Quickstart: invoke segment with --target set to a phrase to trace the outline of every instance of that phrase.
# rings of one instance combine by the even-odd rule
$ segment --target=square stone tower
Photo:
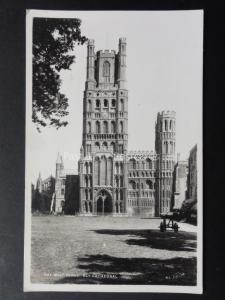
[[[120,38],[118,52],[111,50],[99,51],[95,53],[94,44],[94,40],[89,40],[87,47],[87,75],[83,100],[83,129],[82,144],[79,163],[80,191],[80,214],[84,215],[109,214],[125,214],[127,210],[127,168],[126,159],[128,135],[128,92],[126,88],[126,38]]]

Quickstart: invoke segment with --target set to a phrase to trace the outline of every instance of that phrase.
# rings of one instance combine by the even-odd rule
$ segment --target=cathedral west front
[[[158,216],[171,210],[173,203],[173,177],[175,162],[175,146],[176,142],[175,131],[175,111],[163,111],[158,113],[155,125],[155,151],[128,151],[128,108],[129,98],[126,79],[126,50],[127,44],[125,38],[120,38],[117,52],[113,50],[95,51],[94,40],[89,40],[87,47],[87,74],[83,99],[83,122],[82,143],[80,151],[80,159],[78,163],[78,177],[77,181],[79,193],[76,198],[77,206],[76,214],[86,216],[97,215],[134,216],[139,215],[149,217]],[[55,201],[55,211],[61,212],[65,193],[65,176],[63,168],[63,163],[59,157],[56,166]]]

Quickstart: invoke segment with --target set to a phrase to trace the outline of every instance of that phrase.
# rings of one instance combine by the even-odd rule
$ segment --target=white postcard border
[[[89,284],[34,284],[30,282],[31,268],[31,205],[30,196],[31,194],[30,173],[32,165],[31,154],[29,151],[31,143],[29,136],[29,129],[32,125],[32,100],[32,25],[34,17],[65,18],[75,18],[75,11],[27,10],[26,19],[26,146],[25,155],[26,159],[25,172],[25,211],[24,234],[24,292],[58,291],[63,292],[125,292],[144,293],[148,292],[157,293],[179,293],[202,294],[203,290],[203,285],[202,281],[203,273],[203,263],[202,258],[203,249],[202,245],[203,239],[203,188],[202,163],[203,149],[202,140],[198,147],[197,157],[198,173],[198,201],[197,205],[198,213],[197,238],[197,286],[155,285],[113,285],[101,284],[97,285]],[[202,19],[202,25],[203,23],[203,10],[198,10],[199,15]],[[87,13],[97,13],[90,11],[84,11]],[[129,14],[129,11],[124,11],[125,14]],[[148,11],[143,11],[143,13],[148,13]],[[111,14],[116,11],[110,11]]]

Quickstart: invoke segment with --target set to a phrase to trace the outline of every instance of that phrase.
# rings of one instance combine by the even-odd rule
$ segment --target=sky
[[[118,42],[120,37],[126,37],[127,43],[127,78],[128,100],[128,150],[154,150],[155,133],[154,129],[157,113],[163,110],[174,110],[176,114],[176,152],[180,153],[181,159],[187,159],[191,148],[196,144],[201,145],[202,137],[202,75],[203,41],[203,11],[123,11],[89,11],[66,12],[52,12],[45,15],[63,17],[76,17],[82,20],[81,30],[83,35],[95,40],[95,50],[118,50]],[[82,106],[86,75],[86,61],[87,49],[85,45],[75,47],[76,59],[70,70],[61,71],[62,84],[61,91],[69,98],[69,107],[68,126],[57,130],[53,128],[43,128],[40,134],[31,122],[31,115],[27,115],[27,146],[26,150],[29,155],[27,162],[29,169],[29,174],[31,182],[35,183],[40,171],[43,180],[51,174],[55,177],[55,164],[58,151],[63,155],[65,168],[77,171],[77,163],[82,140]],[[28,64],[31,57],[27,55]],[[31,101],[29,96],[26,101]]]

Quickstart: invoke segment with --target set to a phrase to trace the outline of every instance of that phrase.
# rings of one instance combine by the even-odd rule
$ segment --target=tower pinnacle
[[[59,152],[58,153],[56,163],[57,164],[61,164],[61,156]]]

